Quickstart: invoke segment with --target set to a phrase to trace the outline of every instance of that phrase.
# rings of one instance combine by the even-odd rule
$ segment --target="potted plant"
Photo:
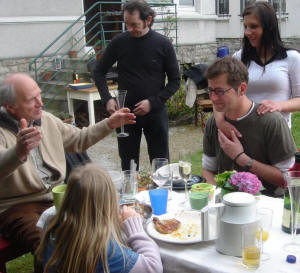
[[[172,13],[170,9],[164,10],[167,8],[163,7],[161,9],[161,21],[160,19],[162,26],[162,34],[168,38],[172,44],[173,40],[173,38],[171,35],[172,31],[175,30],[176,20],[176,19],[173,12]]]
[[[53,71],[43,71],[45,72],[41,73],[41,75],[40,75],[43,81],[49,81],[51,78],[53,74]]]
[[[216,185],[221,188],[221,192],[222,196],[228,193],[233,192],[239,191],[242,192],[246,192],[255,195],[259,194],[264,188],[261,182],[255,174],[248,172],[247,172],[226,171],[222,173],[215,176]]]
[[[78,40],[75,35],[72,35],[71,38],[70,43],[71,41],[71,47],[68,53],[69,57],[72,58],[77,58],[78,56],[78,50],[75,49],[76,44],[77,46]]]
[[[152,180],[150,176],[150,173],[146,172],[140,172],[138,175],[137,179],[138,181],[138,192],[142,191],[147,190],[152,183]]]
[[[60,119],[64,122],[70,124],[72,124],[73,118],[74,117],[67,112],[59,111],[56,112],[53,112],[53,116],[54,115]]]
[[[97,40],[93,47],[95,52],[96,59],[99,60],[101,59],[102,55],[102,54],[104,51],[106,47],[106,42],[104,41],[103,43],[101,40]]]

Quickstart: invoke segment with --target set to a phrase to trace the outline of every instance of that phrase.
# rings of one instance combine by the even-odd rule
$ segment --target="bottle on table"
[[[282,230],[287,233],[291,233],[291,212],[290,197],[288,189],[286,187],[284,197],[284,205],[282,221]],[[288,171],[299,171],[300,173],[300,152],[297,152],[295,155],[295,162],[294,166]],[[298,234],[300,233],[300,211],[296,213],[297,220],[298,218],[299,220],[296,222],[299,223],[297,228],[296,230],[296,234]]]
[[[72,76],[73,82],[74,84],[79,83],[79,79],[78,74],[74,71],[73,70]]]
[[[62,68],[62,57],[59,55],[58,54],[54,60],[55,65],[55,69],[57,70],[61,70]]]

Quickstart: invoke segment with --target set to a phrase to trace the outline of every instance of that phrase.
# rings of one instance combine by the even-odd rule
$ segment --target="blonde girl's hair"
[[[121,235],[121,229],[119,217],[119,203],[115,187],[109,175],[105,170],[98,166],[93,164],[87,164],[76,169],[72,172],[68,181],[66,193],[62,205],[55,218],[53,219],[45,233],[37,250],[37,258],[42,262],[44,258],[44,253],[46,245],[50,243],[51,239],[54,234],[55,243],[53,252],[44,269],[44,273],[48,273],[51,268],[55,268],[57,272],[70,273],[90,273],[95,272],[99,260],[101,260],[104,272],[109,272],[107,256],[109,241],[114,239],[120,246],[125,245]]]

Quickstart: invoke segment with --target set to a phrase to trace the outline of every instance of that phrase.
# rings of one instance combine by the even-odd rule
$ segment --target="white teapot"
[[[253,224],[258,221],[257,215],[256,202],[255,197],[249,193],[239,192],[235,192],[224,195],[223,200],[224,207],[223,208],[218,226],[218,238],[216,241],[216,249],[220,252],[227,255],[237,256],[241,256],[242,250],[242,226],[248,224]]]
[[[216,250],[224,254],[235,256],[241,256],[242,250],[242,226],[249,224],[254,224],[258,223],[257,211],[256,206],[256,201],[254,196],[248,193],[240,192],[235,192],[224,195],[223,200],[223,204],[217,204],[212,207],[208,207],[206,211],[202,211],[203,215],[203,238],[212,238],[212,229],[216,229]],[[210,223],[213,214],[214,215],[215,223]]]

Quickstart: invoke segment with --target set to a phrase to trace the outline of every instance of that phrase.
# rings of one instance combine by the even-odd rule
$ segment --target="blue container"
[[[223,47],[218,47],[217,56],[218,58],[222,58],[222,57],[230,55],[229,54],[229,48],[226,46],[221,46]]]

